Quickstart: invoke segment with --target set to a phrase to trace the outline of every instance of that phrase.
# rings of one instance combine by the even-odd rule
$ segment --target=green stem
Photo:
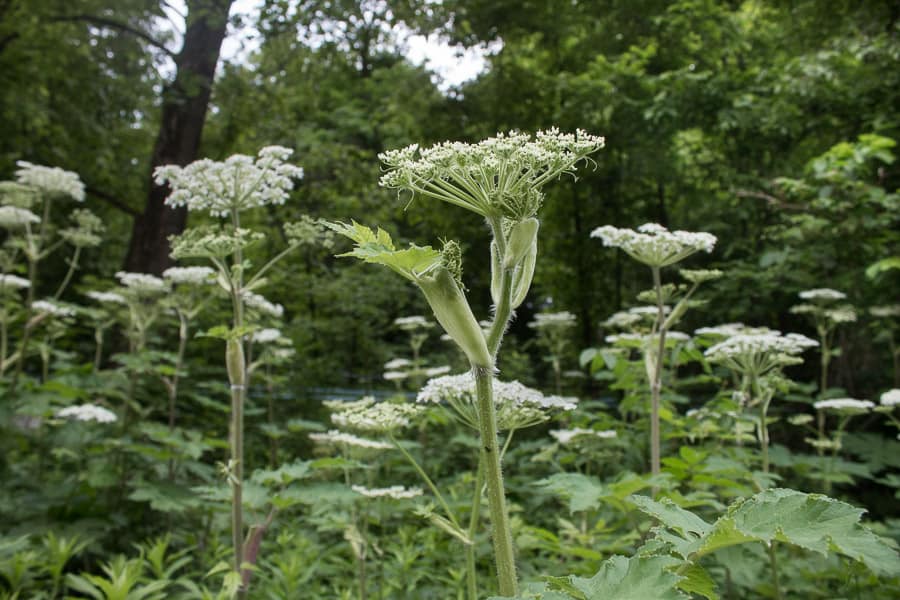
[[[434,483],[431,479],[414,458],[396,439],[393,434],[389,433],[389,438],[394,445],[410,463],[434,495],[449,520],[457,529],[462,530],[454,513]]]
[[[657,320],[654,328],[659,339],[651,384],[651,411],[650,420],[651,430],[650,434],[651,440],[651,474],[658,475],[661,471],[660,413],[662,367],[664,359],[666,330],[663,325],[665,320],[660,271],[660,267],[652,267],[653,282],[657,300]]]
[[[54,300],[58,300],[70,282],[73,275],[78,266],[78,261],[81,251],[81,246],[76,246],[72,257],[69,263],[69,267],[65,276],[56,291],[53,297]]]
[[[479,452],[479,458],[469,523],[468,536],[471,543],[465,547],[466,556],[467,584],[468,596],[469,600],[478,600],[478,595],[475,544],[475,538],[480,518],[481,501],[484,484],[484,475],[483,458]]]
[[[518,590],[513,544],[504,489],[498,441],[498,436],[492,386],[493,376],[491,369],[480,367],[472,367],[476,383],[479,422],[489,509],[491,519],[492,535],[500,594],[506,596],[515,596]]]
[[[226,351],[231,392],[232,413],[231,432],[232,439],[231,449],[232,505],[231,509],[232,531],[232,542],[234,549],[234,567],[244,581],[242,568],[244,552],[242,491],[243,477],[243,415],[246,392],[246,375],[247,366],[243,351],[243,339],[229,340],[232,352]],[[239,245],[234,254],[236,280],[232,281],[233,330],[238,331],[243,327],[244,312],[243,291],[243,259],[241,249]],[[232,214],[234,230],[239,230],[239,215],[235,209]],[[238,596],[246,597],[247,588],[242,585]]]
[[[775,552],[775,540],[772,540],[768,546],[768,551],[771,569],[772,569],[772,574],[775,597],[777,600],[781,600],[783,598],[780,585],[779,574]]]

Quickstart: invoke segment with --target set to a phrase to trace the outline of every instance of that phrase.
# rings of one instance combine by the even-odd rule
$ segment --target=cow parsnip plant
[[[531,135],[520,133],[501,134],[474,144],[447,142],[423,150],[416,145],[380,154],[386,170],[380,184],[416,199],[433,199],[453,204],[484,217],[492,232],[491,247],[493,318],[487,332],[481,329],[463,290],[461,249],[457,242],[445,241],[441,250],[413,244],[402,249],[396,247],[390,235],[380,228],[374,230],[357,223],[329,223],[330,228],[355,242],[355,248],[344,255],[387,267],[417,285],[424,294],[438,322],[468,358],[477,388],[477,416],[482,450],[481,457],[488,496],[495,559],[500,592],[509,596],[517,594],[518,582],[499,452],[496,408],[492,398],[497,354],[512,313],[524,300],[532,281],[537,256],[538,212],[544,200],[543,186],[566,174],[574,174],[576,167],[604,145],[604,139],[581,131],[569,135],[554,129]]]
[[[244,254],[247,248],[265,236],[242,225],[242,215],[253,208],[284,204],[296,180],[304,176],[301,168],[286,162],[293,150],[278,146],[268,146],[260,150],[257,156],[234,155],[221,162],[203,159],[182,167],[170,165],[157,168],[155,175],[157,183],[170,185],[172,192],[165,202],[172,207],[186,206],[190,212],[206,212],[225,221],[222,225],[189,228],[183,235],[170,239],[174,259],[205,259],[213,266],[218,285],[229,295],[232,306],[232,326],[216,331],[226,342],[226,364],[231,394],[231,410],[230,457],[223,469],[232,491],[231,512],[234,558],[230,581],[237,577],[241,594],[246,594],[250,573],[245,562],[245,547],[250,540],[245,540],[242,493],[244,476],[244,407],[249,379],[246,351],[247,336],[255,330],[248,318],[262,316],[281,317],[284,308],[266,299],[256,291],[266,283],[265,275],[281,259],[304,242],[305,227],[286,224],[285,229],[290,245],[256,270]]]

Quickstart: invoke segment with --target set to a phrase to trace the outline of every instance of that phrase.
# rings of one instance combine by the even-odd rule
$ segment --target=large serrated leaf
[[[874,572],[881,575],[900,575],[900,558],[895,551],[873,533],[858,523],[864,511],[838,500],[816,494],[808,494],[793,490],[776,488],[764,491],[729,508],[728,513],[717,521],[710,532],[696,545],[695,552],[698,557],[725,547],[750,541],[769,543],[774,540],[798,546],[824,555],[832,550],[864,563]]]
[[[675,588],[683,577],[670,571],[671,567],[678,565],[682,561],[666,556],[632,557],[614,556],[603,562],[598,573],[590,579],[575,577],[570,578],[571,585],[584,595],[585,600],[607,600],[611,599],[622,600],[684,600],[688,597]]]
[[[442,253],[429,246],[420,247],[414,244],[404,250],[397,250],[389,234],[381,228],[375,231],[352,220],[352,224],[324,222],[326,226],[356,242],[356,246],[350,251],[338,256],[359,258],[365,262],[386,266],[404,277],[415,282],[420,277],[442,264]]]
[[[712,529],[711,525],[696,515],[678,506],[668,498],[661,501],[656,501],[648,497],[634,495],[629,497],[630,501],[636,505],[639,510],[657,519],[670,528],[685,536],[692,534],[696,537],[704,535]]]

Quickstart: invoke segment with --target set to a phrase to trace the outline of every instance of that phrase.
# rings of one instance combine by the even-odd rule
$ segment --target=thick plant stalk
[[[478,600],[478,595],[476,561],[475,550],[475,540],[476,532],[480,519],[481,501],[484,485],[484,459],[479,451],[479,462],[476,475],[476,481],[473,496],[468,533],[470,544],[466,546],[467,587],[469,600]]]
[[[476,385],[480,433],[484,466],[484,471],[492,529],[492,535],[500,594],[504,596],[515,596],[517,592],[517,580],[513,546],[502,476],[495,409],[493,401],[493,374],[491,369],[480,367],[473,368]]]
[[[656,358],[652,374],[651,387],[651,412],[650,419],[651,431],[650,435],[651,457],[651,473],[657,476],[661,471],[660,410],[661,382],[665,348],[666,327],[664,327],[665,317],[663,305],[660,272],[660,267],[653,267],[653,281],[657,299],[657,320],[655,329],[659,339],[656,354]]]

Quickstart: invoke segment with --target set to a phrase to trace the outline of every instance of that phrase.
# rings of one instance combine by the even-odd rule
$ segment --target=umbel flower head
[[[36,188],[45,194],[56,196],[67,196],[79,202],[84,201],[85,197],[84,185],[77,174],[60,168],[37,165],[26,161],[17,161],[18,168],[15,173],[18,183]]]
[[[91,403],[77,405],[64,408],[57,412],[58,417],[73,419],[81,421],[92,421],[100,423],[109,423],[114,422],[118,419],[115,414],[107,409],[98,405]]]
[[[41,219],[31,211],[27,209],[14,206],[0,206],[0,226],[9,229],[16,229],[23,228],[30,225],[39,223]]]
[[[184,167],[173,165],[160,166],[154,171],[155,180],[158,185],[170,184],[172,192],[165,203],[172,207],[186,206],[190,211],[207,210],[213,216],[224,217],[243,210],[273,204],[283,204],[293,186],[293,181],[303,177],[303,168],[284,162],[294,151],[290,149],[279,146],[269,146],[261,149],[256,158],[245,155],[234,155],[221,162],[203,158]]]
[[[536,313],[533,321],[528,324],[529,327],[539,330],[549,328],[556,328],[567,329],[575,326],[577,319],[575,315],[567,311],[552,313]]]
[[[212,268],[203,266],[193,266],[189,267],[171,267],[162,272],[163,279],[174,284],[201,285],[209,285],[215,283],[215,272]]]
[[[115,275],[125,289],[139,296],[150,295],[156,295],[164,293],[169,290],[169,286],[164,280],[149,274],[119,271]]]
[[[0,274],[0,294],[7,290],[17,290],[30,288],[31,284],[29,280],[14,275],[6,274]]]
[[[493,379],[493,399],[497,412],[497,427],[501,430],[519,429],[542,423],[549,419],[551,410],[573,410],[577,405],[577,399],[557,396],[546,396],[539,391],[525,386],[517,381],[505,382]],[[478,429],[476,384],[472,372],[462,374],[443,376],[429,380],[417,396],[417,402],[424,404],[439,404],[445,402],[452,408],[461,421],[474,429]]]
[[[605,246],[620,248],[637,261],[652,267],[664,267],[678,262],[699,251],[711,252],[717,240],[715,236],[705,232],[669,231],[663,226],[653,223],[646,223],[635,230],[618,228],[611,226],[600,226],[591,233],[591,237],[600,238]]]
[[[538,132],[533,138],[530,134],[515,132],[501,134],[474,144],[459,142],[444,142],[422,150],[417,144],[379,154],[387,170],[380,180],[382,186],[444,201],[472,211],[485,217],[504,217],[513,221],[521,221],[535,216],[543,201],[542,186],[566,173],[573,174],[577,164],[605,145],[604,139],[579,130],[574,134],[565,134],[555,128]]]
[[[862,414],[867,412],[876,406],[872,401],[849,398],[835,398],[817,401],[813,405],[816,410],[828,410],[847,415]]]
[[[780,366],[802,362],[797,356],[806,350],[819,345],[817,342],[800,334],[790,333],[785,335],[773,330],[765,333],[741,333],[732,336],[706,350],[704,354],[710,361],[721,363],[735,371],[744,374],[761,376]]]

